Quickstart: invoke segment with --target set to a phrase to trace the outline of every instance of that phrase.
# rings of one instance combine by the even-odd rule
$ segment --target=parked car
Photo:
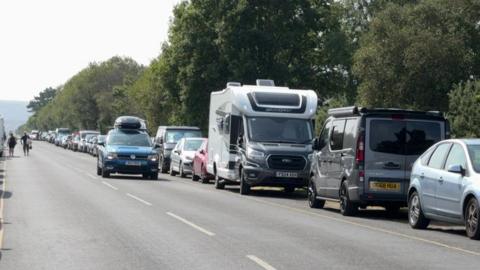
[[[480,226],[479,222],[480,212],[480,139],[455,139],[439,142],[426,151],[415,163],[412,170],[410,186],[408,191],[409,199],[409,222],[412,228],[423,229],[429,225],[430,220],[436,220],[465,225],[467,236],[473,239],[480,239]]]
[[[444,139],[449,136],[448,123],[440,112],[424,112],[394,109],[372,109],[353,107],[332,109],[328,111],[329,116],[324,125],[321,133],[314,143],[314,153],[312,157],[312,174],[308,189],[309,206],[315,208],[322,208],[326,200],[339,201],[342,215],[355,215],[359,207],[374,206],[381,206],[391,213],[397,212],[399,208],[407,205],[407,195],[412,165],[421,154],[433,144]]]
[[[100,147],[97,162],[97,174],[103,177],[109,177],[111,173],[132,174],[142,174],[144,178],[158,179],[158,155],[151,142],[149,135],[142,127],[142,120],[136,117],[127,116],[123,116],[116,119],[114,129],[110,130],[104,143],[99,143]]]
[[[91,149],[93,144],[92,143],[92,139],[96,138],[99,135],[97,134],[87,134],[85,138],[85,151],[83,152],[90,153],[91,151]]]
[[[80,140],[80,136],[79,134],[75,134],[74,136],[73,134],[73,138],[71,143],[71,147],[70,149],[74,151],[78,151],[79,150]]]
[[[97,138],[92,151],[92,155],[94,156],[98,156],[100,146],[101,148],[105,143],[106,135],[99,135]]]
[[[57,146],[59,146],[61,145],[61,141],[62,137],[70,134],[70,129],[66,128],[57,128],[55,132],[54,144]]]
[[[195,137],[197,138],[202,137],[201,130],[197,127],[175,126],[159,126],[155,138],[155,145],[159,155],[160,172],[165,173],[169,171],[170,165],[170,157],[172,149],[174,148],[180,139],[185,138]]]
[[[192,180],[195,181],[201,180],[202,183],[208,183],[210,179],[211,180],[215,178],[213,175],[207,172],[206,168],[208,159],[208,154],[207,150],[208,146],[208,141],[206,138],[198,150],[195,154],[193,159],[192,172]]]
[[[170,168],[170,175],[174,176],[178,172],[183,179],[188,174],[192,174],[192,164],[195,153],[201,146],[205,140],[204,138],[182,138],[177,144],[172,151],[171,157]]]
[[[96,144],[98,140],[98,136],[93,136],[89,141],[87,145],[87,152],[91,155],[93,155],[93,152]]]
[[[67,135],[62,137],[62,142],[61,144],[64,149],[67,149],[69,145],[71,140],[72,140],[72,136],[71,135]]]
[[[100,134],[98,131],[90,130],[81,130],[80,132],[79,130],[80,139],[78,147],[78,151],[83,152],[87,152],[87,142],[90,137],[95,135],[99,135]]]

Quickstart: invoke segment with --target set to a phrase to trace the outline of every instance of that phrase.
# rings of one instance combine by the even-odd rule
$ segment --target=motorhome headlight
[[[148,160],[155,162],[158,161],[158,155],[156,154],[150,154],[152,155],[148,155]]]
[[[107,158],[108,160],[112,160],[117,158],[117,154],[113,152],[111,152],[107,154]]]
[[[249,148],[247,150],[247,156],[249,159],[256,160],[263,160],[265,157],[265,153]]]

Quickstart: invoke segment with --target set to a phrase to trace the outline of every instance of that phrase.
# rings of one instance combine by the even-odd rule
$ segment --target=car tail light
[[[356,163],[359,164],[365,160],[365,138],[363,133],[361,133],[357,140],[356,160]]]

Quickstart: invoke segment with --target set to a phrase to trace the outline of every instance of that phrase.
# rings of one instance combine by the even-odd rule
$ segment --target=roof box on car
[[[115,128],[126,129],[141,129],[145,130],[146,128],[145,120],[142,119],[137,117],[131,116],[119,116],[115,121],[114,126]]]

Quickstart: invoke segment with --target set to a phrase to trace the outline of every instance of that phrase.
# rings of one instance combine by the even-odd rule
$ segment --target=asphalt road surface
[[[96,176],[96,159],[84,154],[68,151],[43,142],[35,142],[30,157],[18,156],[0,162],[0,174],[3,214],[0,235],[1,254],[0,269],[24,270],[41,269],[274,269],[476,269],[480,262],[480,242],[467,239],[463,227],[435,224],[427,230],[412,230],[407,223],[405,211],[396,216],[389,216],[380,209],[368,209],[360,212],[359,217],[345,218],[338,213],[338,204],[330,203],[322,210],[308,208],[304,191],[298,190],[293,194],[286,194],[278,190],[256,190],[249,196],[239,196],[237,186],[221,191],[215,190],[212,184],[204,184],[163,174],[158,181],[144,180],[139,177],[115,176],[106,180]]]

